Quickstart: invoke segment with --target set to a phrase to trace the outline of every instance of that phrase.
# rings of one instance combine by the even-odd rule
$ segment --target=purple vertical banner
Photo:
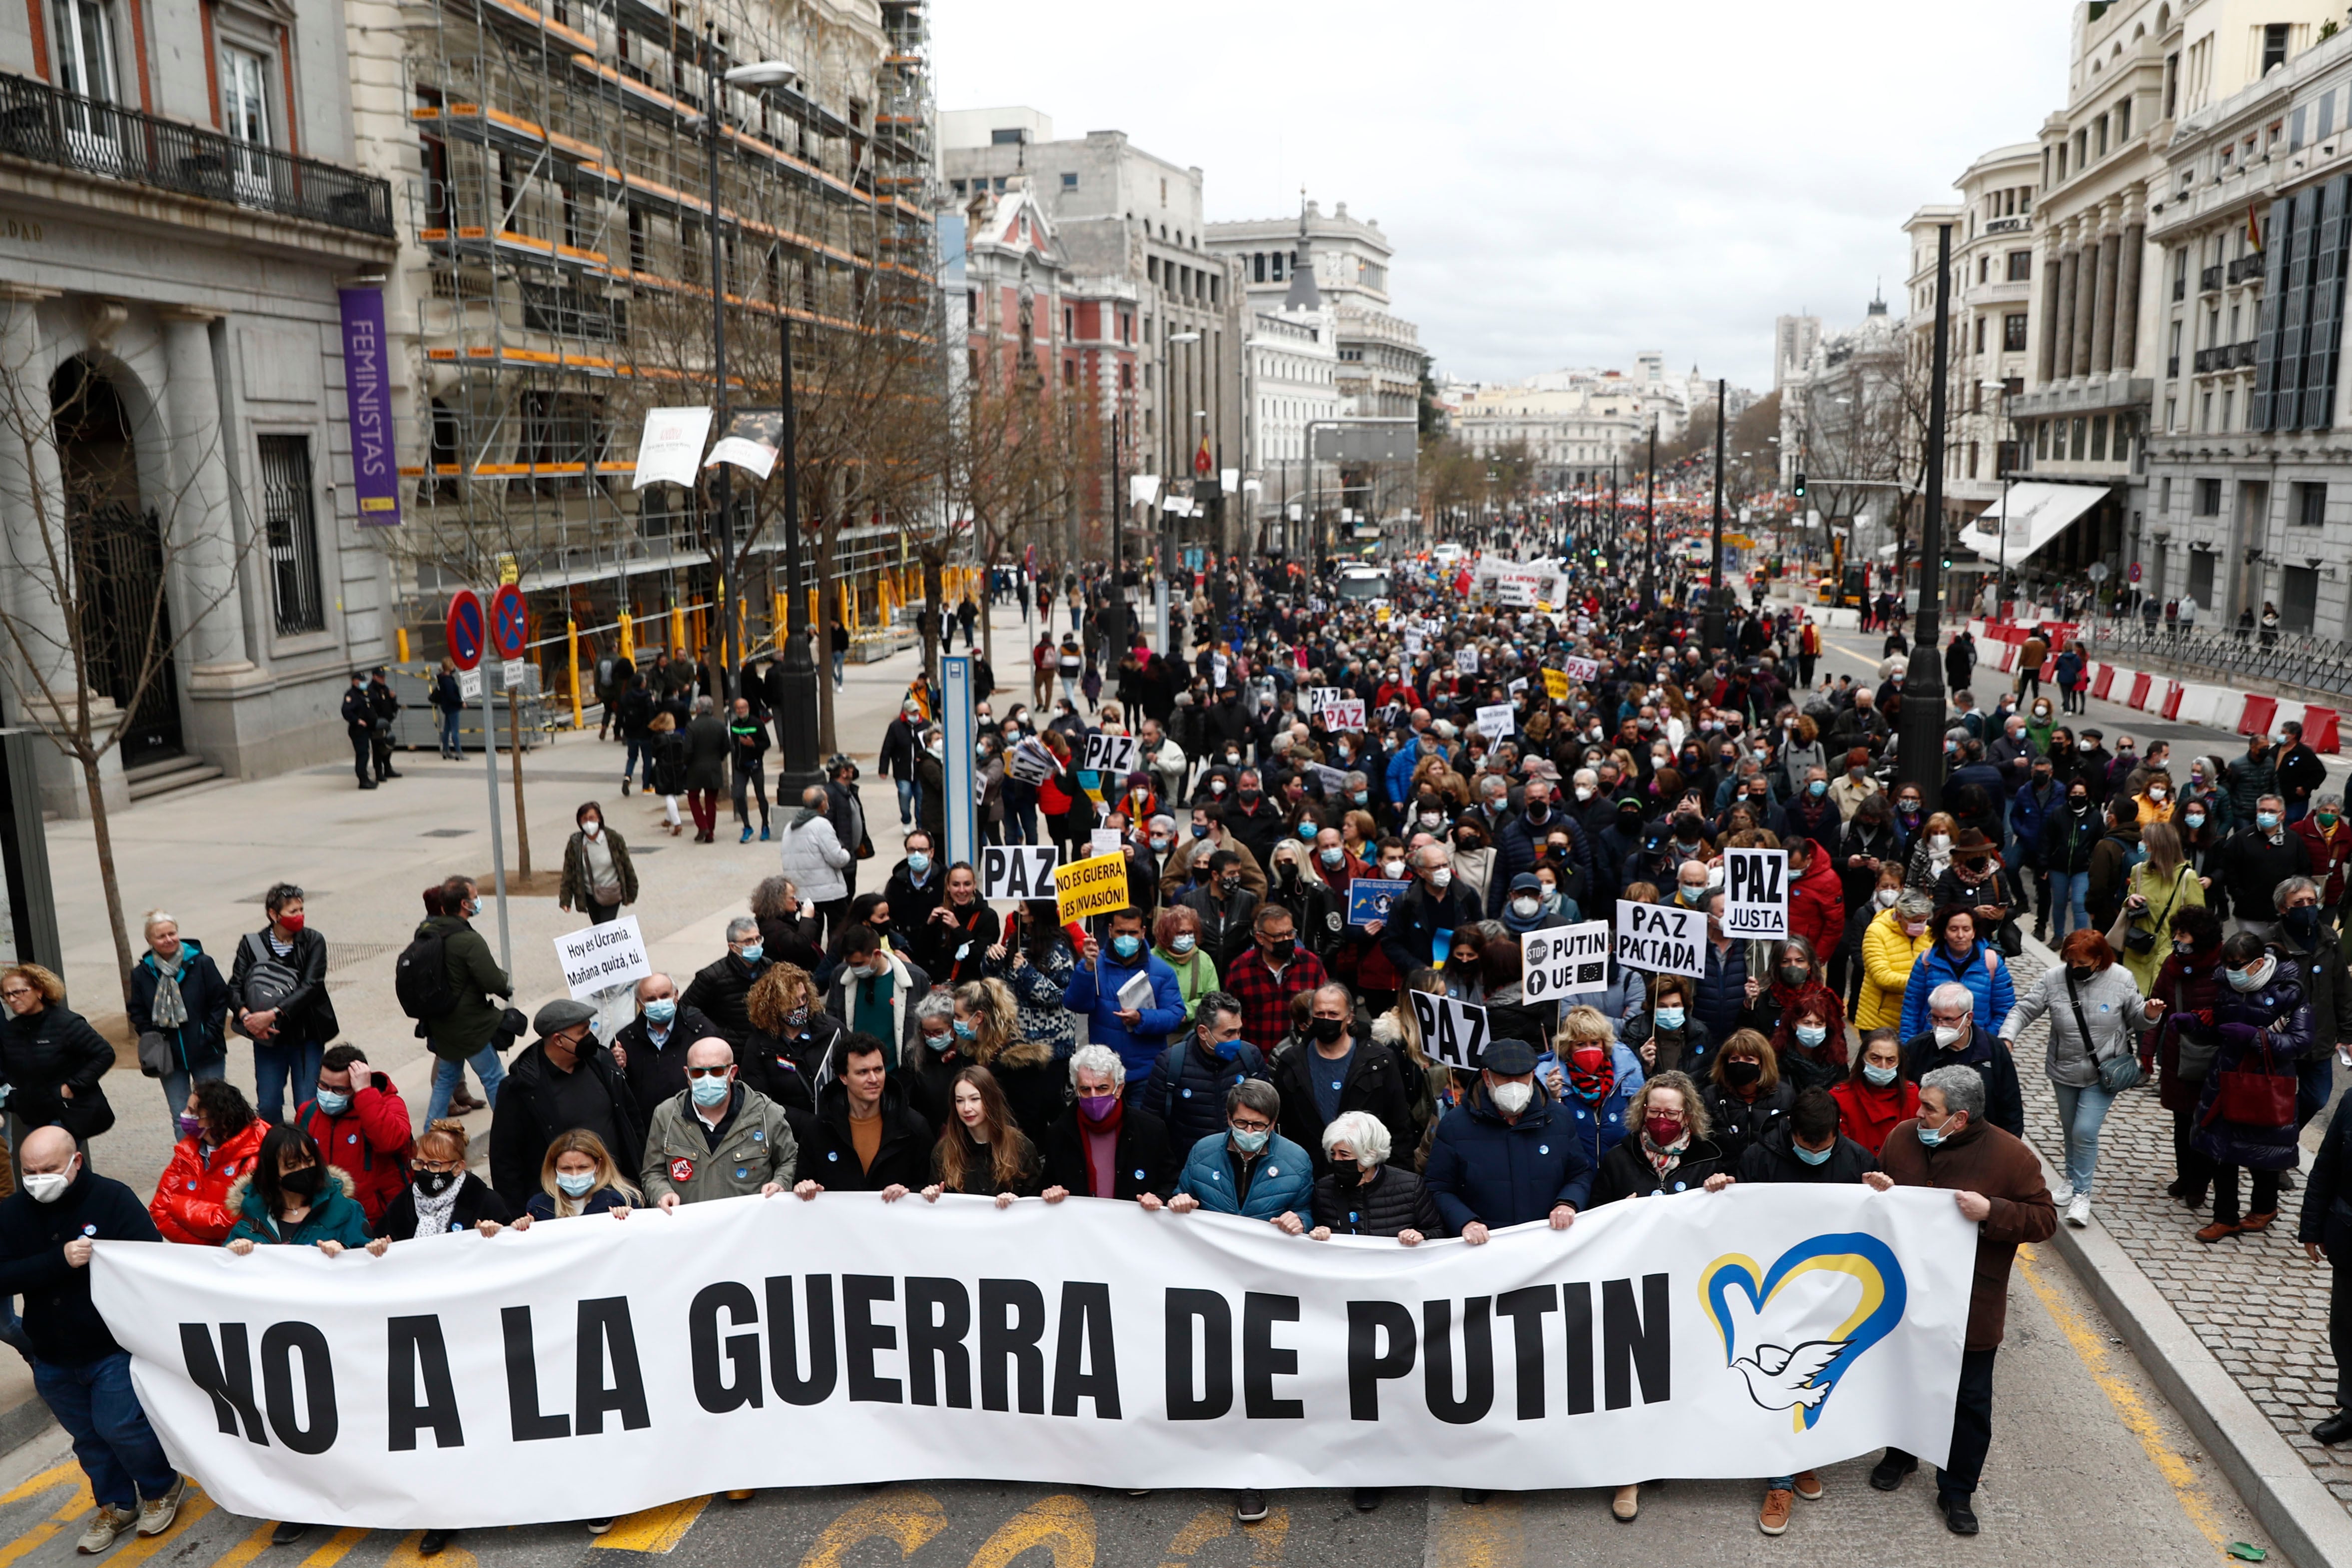
[[[348,419],[359,522],[370,525],[396,525],[400,522],[399,478],[392,413],[389,356],[392,351],[386,338],[382,289],[364,287],[340,289]]]

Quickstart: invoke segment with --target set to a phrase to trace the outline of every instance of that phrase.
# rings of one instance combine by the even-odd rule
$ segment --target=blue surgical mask
[[[339,1116],[350,1106],[352,1098],[350,1094],[320,1089],[316,1092],[315,1100],[318,1109],[331,1116]]]
[[[1825,1026],[1806,1026],[1799,1025],[1794,1027],[1794,1034],[1800,1042],[1809,1047],[1817,1047],[1826,1040],[1828,1031]]]
[[[1336,868],[1341,865],[1344,859],[1344,850],[1337,846],[1318,850],[1318,858],[1321,864],[1328,868]]]
[[[1169,945],[1171,951],[1180,956],[1185,956],[1191,954],[1197,945],[1197,939],[1192,932],[1180,932],[1171,938]]]
[[[756,964],[761,962],[763,956],[763,944],[755,942],[740,949],[740,956],[746,964]]]
[[[1297,836],[1302,839],[1312,841],[1319,830],[1318,825],[1309,821],[1302,821],[1297,825]]]
[[[1353,803],[1360,806],[1369,803],[1369,791],[1357,791],[1352,794]]]
[[[1826,1163],[1835,1149],[1834,1140],[1829,1147],[1819,1150],[1809,1149],[1791,1140],[1791,1149],[1799,1159],[1810,1166],[1819,1166]]]
[[[675,998],[663,998],[646,1003],[645,1013],[647,1019],[656,1024],[667,1026],[674,1021],[678,1007]]]
[[[1656,1027],[1671,1031],[1683,1028],[1685,1019],[1685,1009],[1679,1007],[1660,1007],[1654,1012],[1654,1022]]]
[[[976,1037],[976,1027],[967,1020],[954,1019],[951,1025],[952,1033],[959,1040],[970,1040]]]
[[[2257,826],[2265,830],[2274,829],[2278,826],[2280,819],[2278,812],[2258,811],[2255,818]]]
[[[1133,959],[1140,950],[1141,941],[1139,937],[1132,934],[1121,933],[1114,937],[1111,943],[1114,953],[1121,959]]]
[[[1873,1085],[1884,1087],[1893,1084],[1899,1075],[1899,1067],[1874,1064],[1865,1064],[1863,1070],[1865,1078]]]
[[[557,1186],[566,1195],[575,1199],[584,1196],[594,1189],[596,1180],[594,1172],[582,1173],[559,1173],[556,1177]]]
[[[907,861],[908,868],[912,875],[918,878],[924,876],[930,868],[931,860],[929,856],[923,852],[912,852],[908,855]]]
[[[1922,1145],[1928,1148],[1934,1148],[1941,1144],[1947,1133],[1943,1128],[1931,1129],[1923,1125],[1918,1125],[1916,1129],[1917,1137]]]
[[[1814,780],[1809,782],[1807,788],[1810,795],[1817,798],[1825,795],[1828,787],[1826,781],[1822,780]]]
[[[1271,1129],[1261,1129],[1251,1131],[1229,1128],[1229,1136],[1234,1147],[1244,1153],[1257,1153],[1265,1149],[1271,1136]]]
[[[709,1108],[724,1103],[730,1096],[731,1082],[726,1077],[695,1077],[688,1085],[689,1092],[695,1104],[701,1107]]]

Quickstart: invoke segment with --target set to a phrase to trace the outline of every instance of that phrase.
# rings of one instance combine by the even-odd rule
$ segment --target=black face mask
[[[1727,1058],[1721,1066],[1727,1082],[1736,1087],[1745,1088],[1759,1082],[1762,1073],[1760,1063],[1750,1059]]]
[[[278,1184],[286,1194],[307,1202],[317,1196],[323,1184],[325,1173],[323,1168],[317,1165],[282,1173]]]
[[[461,1172],[434,1172],[417,1171],[415,1174],[415,1185],[425,1195],[437,1197],[456,1184],[460,1178]]]
[[[2070,805],[2076,813],[2084,813],[2088,811],[2090,805],[2088,795],[2075,795],[2068,797]]]
[[[1314,1038],[1320,1043],[1328,1044],[1337,1042],[1347,1031],[1347,1023],[1344,1019],[1318,1018],[1311,1020],[1310,1031]]]
[[[1296,944],[1293,938],[1270,939],[1264,946],[1264,951],[1270,959],[1278,963],[1286,962],[1292,957]]]
[[[2293,908],[2282,912],[2282,922],[2287,931],[2300,941],[2307,941],[2316,934],[2319,926],[2320,911],[2316,905]]]

